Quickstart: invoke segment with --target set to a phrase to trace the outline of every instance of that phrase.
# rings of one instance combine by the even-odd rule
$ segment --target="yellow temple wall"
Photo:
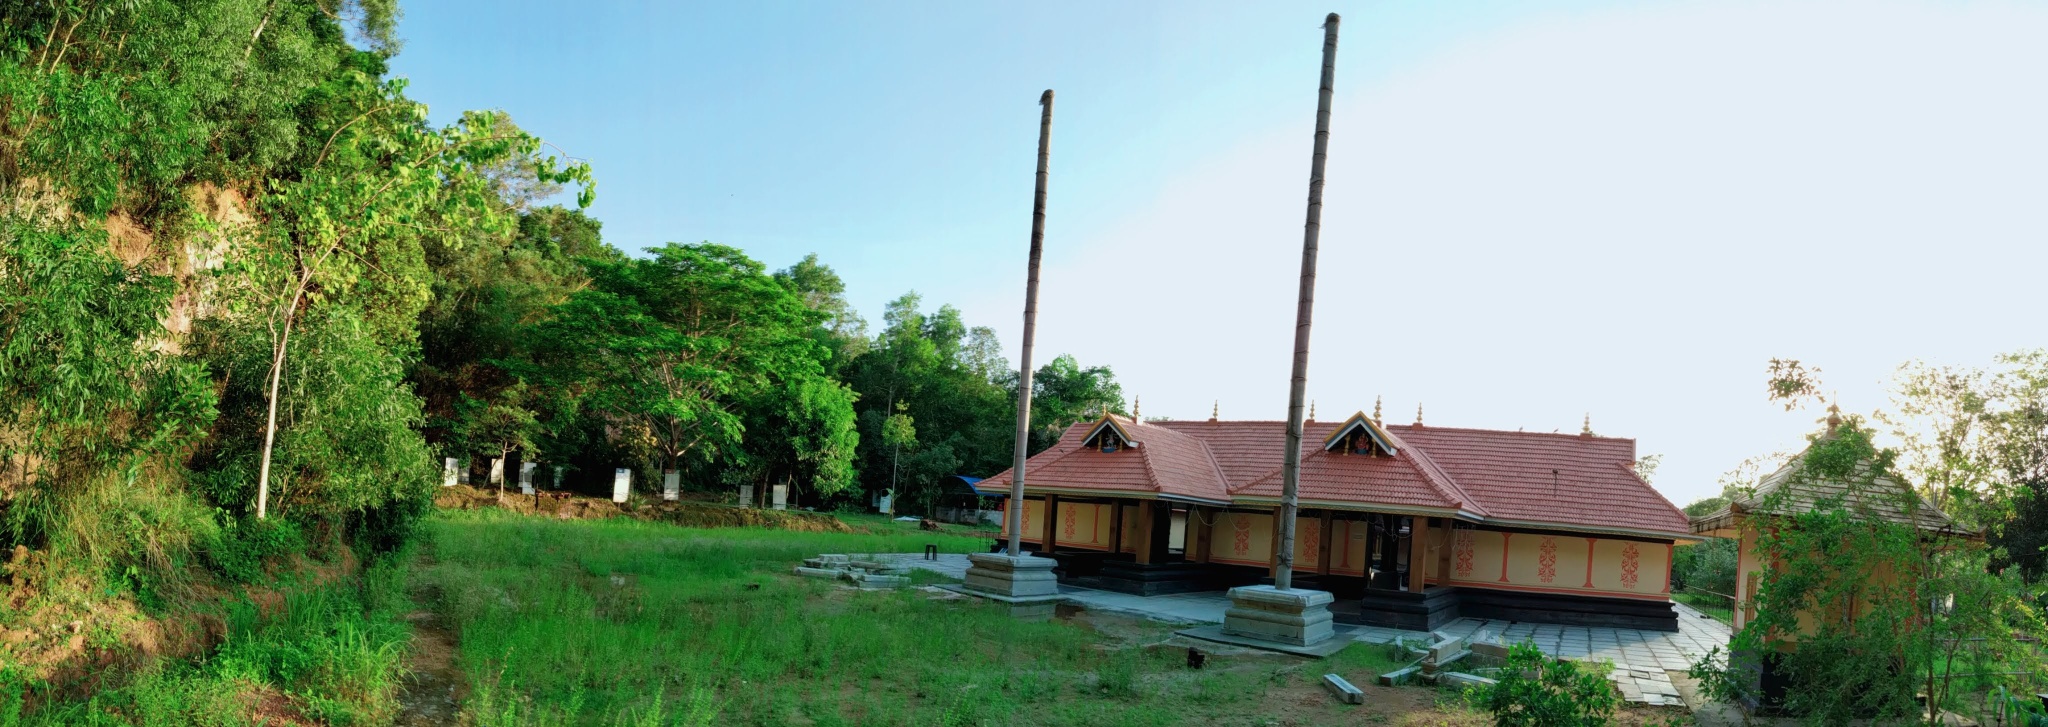
[[[1210,562],[1259,567],[1270,567],[1273,549],[1273,518],[1271,514],[1230,511],[1216,512],[1211,528]]]
[[[1670,564],[1675,545],[1563,534],[1513,533],[1459,528],[1452,533],[1452,563],[1449,584],[1503,590],[1576,594],[1668,601]]]
[[[1078,503],[1061,501],[1059,505],[1060,518],[1055,527],[1055,547],[1106,551],[1110,548],[1113,505],[1104,503]],[[1043,533],[1044,498],[1026,498],[1024,511],[1022,541],[1041,545]],[[1125,542],[1129,543],[1132,530],[1126,517]],[[1126,508],[1126,516],[1132,516],[1136,508]],[[1127,546],[1124,552],[1132,552]]]
[[[1322,548],[1332,547],[1330,566],[1333,574],[1359,576],[1365,574],[1368,529],[1365,524],[1335,519],[1328,534],[1323,533],[1321,518],[1304,516],[1296,521],[1294,571],[1309,573],[1317,571]],[[1210,562],[1257,567],[1270,567],[1275,536],[1273,514],[1227,511],[1214,513],[1211,521]]]

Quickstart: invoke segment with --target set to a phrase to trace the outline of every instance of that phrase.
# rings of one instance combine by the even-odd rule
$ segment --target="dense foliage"
[[[1510,646],[1507,661],[1499,671],[1496,683],[1485,693],[1485,705],[1498,727],[1601,727],[1608,724],[1621,705],[1620,697],[1595,665],[1571,660],[1551,658],[1530,642]]]
[[[731,493],[737,484],[787,484],[813,506],[895,486],[927,494],[945,474],[989,474],[1008,465],[1015,383],[988,328],[969,329],[952,307],[925,315],[913,293],[889,307],[886,330],[870,337],[837,275],[814,255],[778,272],[722,244],[669,244],[632,256],[604,242],[599,223],[580,211],[594,199],[592,169],[495,112],[471,112],[438,127],[386,67],[398,47],[393,0],[144,0],[0,3],[0,399],[0,679],[0,694],[19,694],[33,674],[13,669],[9,651],[82,630],[104,645],[239,584],[276,586],[280,569],[348,569],[404,547],[431,506],[444,456],[507,472],[537,461],[575,488],[631,467],[643,492],[676,469],[686,488]],[[135,682],[137,691],[189,677],[266,683],[332,715],[388,713],[390,692],[335,694],[338,682],[306,664],[254,664],[215,674],[221,663]],[[1110,372],[1061,357],[1040,373],[1041,448],[1067,423],[1122,403]],[[350,595],[345,581],[307,586],[340,594],[314,612],[328,625],[287,624],[310,649],[369,616],[366,584]],[[161,713],[143,692],[129,690],[61,720]],[[389,634],[363,643],[392,669]]]
[[[1930,720],[1918,701],[1966,713],[1980,711],[2005,687],[2020,684],[2043,666],[2035,643],[2044,626],[2022,569],[2000,566],[2009,557],[1974,540],[1971,527],[1917,527],[1909,523],[1939,498],[1955,503],[1959,493],[1983,498],[1987,493],[1968,487],[1960,493],[1942,484],[1957,471],[1928,461],[1902,466],[1899,450],[1877,445],[1874,431],[1863,418],[1832,416],[1797,459],[1785,485],[1760,496],[1748,490],[1756,561],[1771,564],[1758,574],[1743,608],[1749,616],[1724,653],[1711,654],[1693,669],[1711,696],[1781,708],[1813,724],[1841,724],[1867,719],[1886,724]],[[1774,362],[1772,398],[1788,400],[1814,396],[1819,386],[1796,362]],[[1923,487],[1900,490],[1885,483],[1915,481]],[[1908,447],[1925,447],[1929,439],[1909,435]],[[1782,375],[1803,381],[1777,382]],[[1768,687],[1781,683],[1782,696]]]

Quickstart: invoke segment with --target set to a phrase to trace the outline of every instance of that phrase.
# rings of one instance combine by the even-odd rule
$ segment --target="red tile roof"
[[[1320,448],[1341,422],[1309,422],[1304,427],[1300,497],[1305,501],[1453,513],[1470,520],[1652,534],[1688,534],[1688,517],[1633,473],[1634,440],[1592,436],[1397,425],[1381,427],[1396,440],[1396,457],[1341,455]],[[1172,421],[1135,423],[1119,418],[1138,446],[1110,454],[1079,446],[1094,421],[1071,426],[1057,445],[1031,458],[1025,479],[1029,490],[1135,493],[1218,502],[1236,499],[1271,501],[1279,499],[1284,421]],[[985,487],[1007,488],[1010,473],[1006,471],[979,483]]]

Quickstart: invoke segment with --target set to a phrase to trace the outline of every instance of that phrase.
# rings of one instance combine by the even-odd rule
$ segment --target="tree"
[[[737,456],[744,429],[741,405],[771,390],[777,382],[822,376],[826,351],[806,333],[823,318],[790,289],[767,275],[761,265],[734,248],[709,243],[671,244],[650,250],[652,259],[590,260],[592,285],[553,309],[553,317],[530,328],[536,347],[536,362],[520,367],[523,375],[565,392],[581,409],[609,418],[643,446],[664,469],[674,469],[685,460]]]
[[[494,461],[503,462],[514,452],[528,458],[537,452],[536,440],[541,432],[541,427],[534,412],[525,406],[527,387],[521,383],[503,389],[490,400],[481,400],[462,394],[452,432],[467,452],[491,452]],[[500,493],[505,489],[502,476],[498,482]]]
[[[1755,674],[1772,667],[1788,681],[1785,708],[1815,724],[1841,724],[1857,718],[1889,723],[1921,719],[1915,691],[1940,708],[1961,707],[1958,693],[1967,684],[1981,689],[1988,681],[1957,682],[1959,674],[1991,675],[2039,668],[2039,657],[2014,638],[2042,629],[2040,614],[2022,598],[2017,578],[2001,578],[1987,572],[1988,553],[1950,528],[1933,530],[1919,514],[1926,505],[1915,489],[1898,486],[1897,451],[1875,445],[1872,431],[1859,416],[1839,416],[1832,411],[1825,429],[1814,436],[1780,481],[1746,507],[1756,562],[1765,564],[1749,603],[1737,605],[1754,614],[1734,636],[1724,661],[1718,650],[1692,669],[1715,698],[1745,700],[1757,698]],[[1807,370],[1773,361],[1771,398],[1790,403],[1817,395],[1818,381]]]
[[[891,469],[889,494],[893,497],[897,494],[900,488],[898,477],[900,470],[900,461],[903,449],[907,447],[914,448],[918,445],[914,419],[900,412],[908,408],[907,404],[899,404],[897,413],[889,415],[884,421],[881,428],[881,442],[891,450]]]

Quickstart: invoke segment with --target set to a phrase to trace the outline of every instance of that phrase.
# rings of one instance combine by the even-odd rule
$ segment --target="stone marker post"
[[[787,506],[788,486],[783,484],[772,485],[771,494],[771,507],[775,510],[786,510]]]
[[[442,486],[447,487],[455,486],[460,480],[460,476],[458,471],[459,467],[457,458],[449,457],[444,459],[444,468]]]
[[[680,487],[680,473],[676,470],[670,469],[663,472],[663,499],[667,501],[679,501]]]
[[[750,484],[744,484],[740,486],[739,502],[739,506],[743,508],[753,508],[755,503],[754,494],[754,487]]]
[[[521,494],[530,496],[535,494],[535,471],[538,465],[531,462],[522,462],[520,467],[519,480]]]
[[[1339,23],[1339,14],[1331,13],[1326,17],[1321,78],[1302,257],[1282,480],[1282,494],[1275,557],[1276,568],[1273,586],[1241,586],[1227,592],[1233,606],[1225,612],[1224,633],[1298,646],[1314,645],[1335,635],[1327,605],[1335,599],[1326,591],[1291,589],[1295,524],[1298,502],[1299,466],[1304,418],[1304,404],[1322,200]]]
[[[615,503],[623,503],[627,501],[631,486],[631,470],[627,468],[616,468],[613,486],[613,494],[612,498]]]
[[[504,458],[498,457],[491,460],[488,484],[493,485],[502,485],[504,482]]]

